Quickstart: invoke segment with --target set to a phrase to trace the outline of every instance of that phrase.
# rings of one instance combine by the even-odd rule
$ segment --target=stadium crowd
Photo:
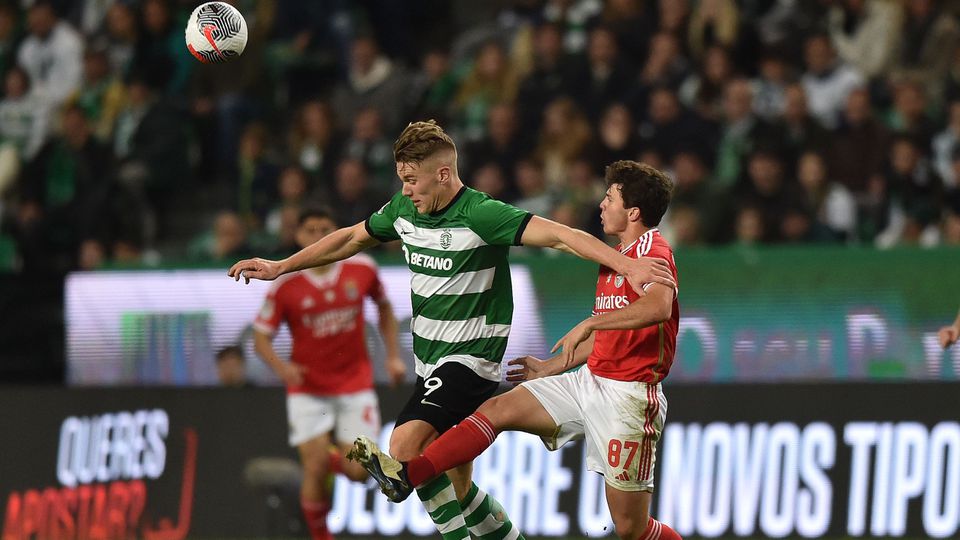
[[[674,203],[661,228],[674,245],[800,243],[960,245],[960,2],[949,0],[525,0],[488,2],[431,0],[236,0],[249,25],[249,43],[241,58],[223,65],[202,65],[189,55],[183,43],[183,26],[196,1],[138,0],[21,1],[0,3],[0,71],[3,75],[0,136],[0,267],[13,272],[62,273],[73,269],[179,260],[223,264],[248,254],[282,255],[291,251],[298,210],[316,201],[334,209],[343,225],[359,222],[382,205],[397,187],[391,143],[408,120],[436,118],[459,143],[461,177],[473,187],[522,208],[599,234],[597,210],[604,166],[617,159],[638,159],[670,172],[675,181]]]

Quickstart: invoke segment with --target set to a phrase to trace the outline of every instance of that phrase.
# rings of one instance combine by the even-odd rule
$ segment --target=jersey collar
[[[428,214],[432,217],[439,216],[443,214],[453,206],[461,197],[465,192],[468,186],[463,185],[460,189],[447,205],[441,209],[435,211]]]

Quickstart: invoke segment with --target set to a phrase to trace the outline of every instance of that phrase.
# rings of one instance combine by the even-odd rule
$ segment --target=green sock
[[[427,511],[444,540],[469,540],[470,536],[465,524],[464,518],[457,500],[453,485],[446,474],[442,475],[416,489],[418,495]]]
[[[519,529],[512,524],[501,504],[488,494],[479,489],[474,482],[466,497],[460,504],[466,525],[472,538],[476,540],[525,540]]]

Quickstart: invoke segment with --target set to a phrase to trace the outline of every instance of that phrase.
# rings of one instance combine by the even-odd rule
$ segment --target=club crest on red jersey
[[[624,281],[624,276],[617,274],[614,280],[614,283],[615,287],[619,288],[623,285]]]
[[[346,296],[348,300],[353,301],[359,298],[359,290],[355,282],[351,280],[344,282],[344,291]]]

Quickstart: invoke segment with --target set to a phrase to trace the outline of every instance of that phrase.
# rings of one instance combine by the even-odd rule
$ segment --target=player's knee
[[[489,399],[482,404],[476,412],[481,414],[487,418],[499,433],[501,426],[510,422],[512,415],[518,414],[516,409],[509,406],[503,394]]]
[[[620,513],[612,515],[617,536],[623,540],[638,540],[645,532],[648,520],[648,516],[638,515],[634,512],[629,513]]]
[[[310,456],[302,459],[302,465],[304,476],[314,479],[323,479],[327,474],[329,469],[327,456]]]
[[[410,461],[421,454],[423,445],[420,441],[407,436],[399,435],[395,432],[390,441],[389,454],[396,459],[402,461]]]

